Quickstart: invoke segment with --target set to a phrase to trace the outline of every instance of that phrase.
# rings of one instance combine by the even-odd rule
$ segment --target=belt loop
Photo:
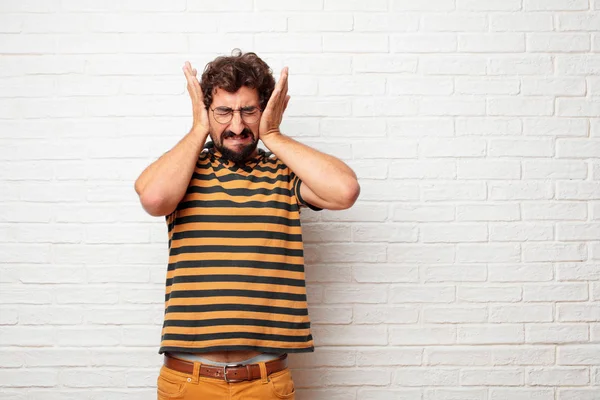
[[[194,383],[198,383],[199,381],[200,372],[202,364],[200,363],[202,362],[194,361],[193,364],[194,364],[193,371],[192,376],[193,374],[193,379]]]
[[[258,363],[260,369],[261,379],[263,384],[265,384],[269,382],[269,378],[268,378],[266,365],[264,361]]]

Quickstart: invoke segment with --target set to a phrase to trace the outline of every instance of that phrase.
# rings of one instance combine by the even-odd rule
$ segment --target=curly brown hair
[[[275,82],[270,67],[260,58],[254,52],[243,53],[238,49],[234,49],[231,56],[221,56],[206,65],[205,69],[202,75],[200,84],[203,92],[205,107],[209,108],[212,103],[214,94],[217,88],[221,88],[229,92],[234,93],[243,86],[258,90],[261,111],[264,110],[275,86]]]

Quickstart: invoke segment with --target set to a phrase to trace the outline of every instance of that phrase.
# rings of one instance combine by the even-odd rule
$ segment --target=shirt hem
[[[160,347],[157,354],[162,354],[166,352],[177,352],[198,353],[202,353],[216,351],[252,350],[257,351],[271,353],[295,353],[314,352],[314,346],[303,348],[278,348],[272,347],[250,346],[234,346],[229,345],[225,346],[216,346],[197,348],[176,347],[168,346]]]

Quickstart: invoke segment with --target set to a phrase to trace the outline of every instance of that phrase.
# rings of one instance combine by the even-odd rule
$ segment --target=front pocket
[[[295,394],[295,389],[290,370],[287,369],[282,372],[275,373],[269,376],[269,385],[274,395],[279,398],[284,399],[293,399]]]
[[[170,399],[174,399],[181,398],[185,393],[187,389],[187,380],[184,378],[174,378],[170,375],[164,374],[162,367],[159,376],[157,380],[157,391],[159,396],[165,398]]]

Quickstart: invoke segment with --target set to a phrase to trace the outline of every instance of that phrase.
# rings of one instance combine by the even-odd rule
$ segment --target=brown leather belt
[[[246,365],[240,364],[224,367],[201,364],[200,372],[200,376],[221,379],[227,382],[238,382],[254,380],[261,378],[261,376],[259,364],[248,364]],[[193,374],[194,366],[194,362],[172,357],[165,353],[164,360],[164,365],[168,368],[181,372],[189,374]],[[287,368],[287,354],[284,354],[276,359],[265,363],[266,367],[267,375],[280,371]]]

